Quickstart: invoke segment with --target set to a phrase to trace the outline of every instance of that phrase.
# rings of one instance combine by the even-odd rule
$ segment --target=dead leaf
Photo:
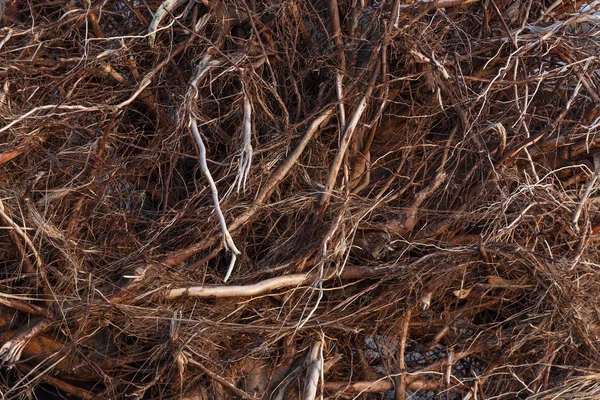
[[[468,297],[472,290],[472,287],[467,289],[465,288],[463,288],[459,290],[453,291],[453,294],[460,299],[464,299],[464,298]]]

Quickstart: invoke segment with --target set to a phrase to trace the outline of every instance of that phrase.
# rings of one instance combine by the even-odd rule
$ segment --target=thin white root
[[[192,133],[198,147],[200,163],[202,171],[210,185],[215,210],[225,242],[225,247],[232,251],[232,258],[226,274],[223,281],[227,282],[232,272],[237,256],[242,253],[237,248],[228,230],[225,219],[220,207],[219,200],[218,190],[208,167],[206,160],[206,149],[196,123],[196,119],[192,116],[190,116],[190,122]]]
[[[346,129],[346,120],[345,107],[343,102],[344,98],[343,83],[343,73],[339,72],[336,75],[336,90],[337,98],[339,103],[338,108],[339,123],[342,131]]]
[[[322,341],[313,344],[306,360],[307,367],[307,371],[302,399],[305,400],[316,400],[318,385],[321,377],[321,372],[323,368],[323,360],[321,356]]]
[[[170,13],[181,4],[187,0],[165,0],[158,8],[153,19],[150,24],[148,30],[148,41],[150,47],[154,47],[156,33],[158,26],[162,21],[168,13]]]
[[[297,331],[303,328],[305,324],[309,321],[317,310],[324,295],[323,290],[323,267],[321,264],[320,270],[320,274],[316,283],[317,289],[313,288],[313,292],[310,297],[309,302],[312,297],[313,293],[314,295],[314,290],[318,290],[318,295],[317,300],[308,315],[304,319],[304,315],[301,316],[301,321],[298,325],[296,329]]]
[[[89,107],[78,105],[70,105],[50,104],[36,107],[21,115],[10,122],[1,128],[0,129],[0,133],[8,130],[18,123],[24,120],[41,111],[49,110],[51,109],[56,111],[63,110],[73,112],[90,112],[103,110],[109,108],[109,106],[103,106]]]
[[[196,74],[194,78],[190,83],[190,89],[188,92],[189,122],[193,137],[197,145],[199,154],[199,158],[201,169],[210,186],[215,210],[220,225],[226,248],[232,251],[232,258],[223,281],[227,282],[233,270],[237,256],[242,254],[237,248],[229,232],[224,215],[221,211],[218,190],[208,167],[206,159],[206,148],[204,144],[198,128],[196,119],[191,109],[191,104],[198,98],[198,89],[197,85],[199,81],[213,66],[218,65],[219,61],[212,60],[211,56],[207,54],[203,58],[198,66]]]
[[[245,192],[247,179],[251,168],[253,153],[253,148],[251,143],[252,131],[252,109],[249,96],[245,94],[243,107],[244,111],[243,130],[242,129],[243,146],[240,157],[238,175],[236,179],[237,183],[237,190],[239,194],[240,186]]]
[[[596,182],[600,176],[600,153],[594,153],[594,165],[595,169],[593,174],[587,184],[583,195],[577,207],[573,216],[572,223],[573,229],[577,232],[581,231],[578,225],[579,219],[584,206],[588,199]]]

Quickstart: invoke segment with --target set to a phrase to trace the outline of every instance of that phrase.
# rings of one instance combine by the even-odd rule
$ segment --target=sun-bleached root
[[[589,197],[596,182],[600,176],[600,153],[594,153],[594,165],[595,169],[592,175],[587,184],[583,194],[579,203],[573,215],[572,222],[572,228],[578,233],[580,229],[578,223],[583,208]]]
[[[200,166],[202,171],[210,186],[215,211],[220,225],[226,249],[232,250],[232,257],[228,269],[224,278],[225,283],[229,278],[233,270],[237,257],[241,253],[236,246],[228,229],[225,218],[220,207],[220,203],[218,191],[207,164],[206,157],[206,149],[201,135],[199,131],[196,118],[191,110],[191,104],[198,98],[198,89],[197,85],[200,79],[209,71],[212,66],[218,65],[219,62],[214,60],[208,54],[203,57],[198,67],[196,74],[190,84],[190,88],[188,92],[188,106],[190,107],[189,124],[194,139],[198,148]]]
[[[265,280],[251,285],[229,286],[195,286],[184,288],[168,289],[165,294],[165,298],[169,300],[176,299],[183,297],[216,298],[239,297],[249,297],[268,293],[277,289],[297,286],[310,283],[316,279],[320,279],[321,273],[318,271],[306,273],[286,275]],[[334,269],[326,270],[323,275],[323,281],[329,279],[333,276],[342,279],[369,279],[382,276],[391,271],[391,268],[385,268],[377,269],[346,266],[339,277]]]
[[[190,125],[192,133],[198,147],[201,167],[202,171],[210,186],[215,210],[219,222],[226,246],[232,253],[232,257],[226,274],[224,278],[225,283],[229,278],[233,270],[237,256],[241,254],[241,252],[237,248],[230,234],[223,214],[220,205],[218,190],[208,167],[206,160],[206,149],[198,129],[196,119],[190,115]]]
[[[306,360],[307,370],[302,399],[305,400],[315,400],[317,396],[317,390],[323,368],[322,347],[322,340],[313,344],[308,355]]]
[[[148,28],[148,42],[150,47],[154,46],[157,28],[168,13],[170,13],[180,5],[187,0],[165,0],[158,8],[153,19],[150,24]]]

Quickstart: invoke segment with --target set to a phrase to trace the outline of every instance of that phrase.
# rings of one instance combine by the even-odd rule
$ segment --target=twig
[[[344,131],[346,127],[346,119],[344,102],[343,79],[345,74],[346,66],[340,23],[338,5],[337,0],[329,0],[328,4],[329,6],[329,13],[335,48],[334,51],[337,53],[339,62],[338,70],[336,72],[336,91],[338,103],[338,110],[339,125],[341,130]]]
[[[200,369],[214,380],[238,396],[244,399],[251,400],[258,400],[253,396],[238,388],[227,380],[219,375],[211,371],[203,365],[192,358],[186,354],[188,363],[199,368]]]
[[[0,297],[0,304],[29,314],[41,316],[48,318],[52,317],[48,310],[45,309],[36,305],[27,303],[27,302],[12,298],[4,298]]]
[[[391,221],[386,224],[387,229],[399,235],[404,235],[412,231],[416,224],[420,208],[424,201],[440,187],[446,180],[448,176],[445,170],[445,165],[447,161],[451,143],[457,131],[457,127],[455,126],[452,131],[446,142],[440,166],[433,180],[424,188],[417,193],[416,193],[412,202],[406,211],[398,218]]]
[[[23,154],[23,150],[13,150],[0,154],[0,165],[1,165],[17,157],[22,154]]]

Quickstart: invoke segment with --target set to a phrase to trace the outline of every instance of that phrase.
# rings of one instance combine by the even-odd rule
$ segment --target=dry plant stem
[[[165,298],[169,300],[176,299],[183,297],[215,298],[238,297],[249,297],[267,293],[279,288],[293,287],[309,283],[321,275],[317,272],[310,272],[310,273],[286,275],[265,280],[254,284],[241,286],[200,286],[184,288],[170,289],[166,291]],[[347,266],[339,277],[343,279],[349,279],[372,278],[386,273],[387,269],[376,270],[365,268]],[[337,271],[334,270],[325,271],[324,280]]]
[[[125,107],[132,103],[137,99],[140,94],[144,93],[147,88],[151,83],[154,76],[158,74],[170,61],[180,53],[185,50],[187,46],[191,44],[195,37],[193,34],[188,40],[178,45],[173,51],[168,54],[169,55],[147,74],[145,75],[139,85],[138,89],[126,100],[113,107],[116,109],[120,109]]]
[[[427,0],[423,1],[420,1],[412,4],[400,5],[400,10],[408,10],[416,4],[420,5],[422,4],[430,6],[434,9],[438,9],[456,7],[464,6],[475,3],[479,2],[479,0],[432,0]]]
[[[199,368],[200,369],[214,380],[223,386],[236,395],[244,399],[251,400],[258,400],[253,396],[238,388],[227,380],[219,375],[211,371],[203,365],[192,358],[188,356],[188,363]]]
[[[67,340],[55,340],[51,333],[37,334],[24,347],[17,367],[39,364],[8,391],[14,398],[27,396],[46,374],[102,397],[176,398],[185,395],[220,399],[250,397],[301,399],[308,372],[307,355],[318,338],[327,336],[332,356],[345,357],[328,371],[337,391],[323,395],[325,362],[315,398],[372,398],[409,396],[409,389],[433,389],[435,397],[496,398],[528,391],[535,398],[593,396],[600,369],[593,355],[600,352],[596,294],[600,281],[598,180],[587,190],[593,154],[600,150],[598,104],[597,9],[582,11],[583,1],[503,1],[417,0],[413,2],[361,0],[287,1],[282,9],[277,1],[188,0],[176,9],[177,0],[109,1],[9,1],[0,34],[0,69],[6,82],[0,99],[0,194],[7,214],[30,238],[51,284],[46,294],[36,262],[28,244],[7,221],[0,222],[0,264],[7,263],[0,302],[0,321],[9,324],[0,346],[17,334],[12,318],[60,317]],[[230,259],[214,209],[212,193],[198,162],[189,116],[194,118],[216,186],[233,194],[219,204],[231,236],[244,255],[244,271],[236,269],[226,285],[214,272]],[[323,211],[316,213],[343,138],[349,141]],[[353,133],[348,131],[378,60],[379,74]],[[533,139],[511,159],[499,169],[497,161]],[[102,134],[112,116],[117,115],[116,130]],[[184,351],[210,371],[188,364]],[[571,228],[578,207],[580,233]],[[199,66],[198,90],[189,84]],[[77,213],[76,232],[65,232]],[[444,147],[456,124],[461,131]],[[455,360],[474,348],[468,359]],[[199,298],[182,298],[193,290]]]
[[[373,68],[368,84],[368,87],[365,94],[359,102],[354,113],[345,130],[337,153],[332,163],[325,186],[324,192],[320,201],[322,209],[326,208],[331,197],[331,193],[335,184],[341,166],[343,161],[352,136],[361,117],[367,106],[367,103],[370,97],[379,74],[381,62],[379,58]]]
[[[296,366],[296,367],[292,369],[288,369],[286,376],[283,379],[273,391],[274,396],[270,397],[274,400],[283,400],[287,399],[286,394],[290,386],[295,383],[295,381],[299,379],[302,373],[303,369],[301,364]]]
[[[120,113],[115,113],[111,118],[111,119],[107,126],[104,130],[96,153],[96,158],[91,171],[89,175],[95,177],[98,169],[100,165],[100,160],[102,159],[107,142],[111,132],[112,132],[117,121],[117,117]],[[85,197],[81,196],[78,200],[73,209],[72,213],[73,217],[67,228],[67,233],[72,234],[75,230],[79,223],[81,211]]]
[[[307,370],[304,387],[304,391],[302,396],[302,400],[315,400],[317,395],[317,391],[322,369],[323,369],[323,360],[321,357],[322,340],[313,344],[307,357],[306,364],[307,362]]]
[[[298,143],[293,151],[281,165],[277,169],[269,179],[257,196],[254,205],[261,206],[266,202],[273,192],[294,166],[308,144],[321,125],[327,121],[333,113],[333,108],[327,107],[324,111],[319,114],[309,125],[305,133],[302,138]],[[257,210],[256,209],[252,213],[247,216],[244,213],[240,220],[239,224],[243,225]]]
[[[594,164],[595,168],[594,172],[588,182],[586,186],[585,190],[579,203],[573,215],[572,222],[572,226],[575,231],[578,232],[580,231],[578,224],[579,219],[584,206],[588,199],[596,182],[600,176],[600,153],[594,153]]]
[[[42,308],[36,305],[30,304],[26,302],[17,299],[5,298],[0,297],[0,304],[29,314],[41,316],[48,318],[52,318],[48,310]]]
[[[89,11],[88,14],[88,20],[90,21],[94,35],[98,38],[103,39],[104,35],[99,23],[98,17],[95,12]]]
[[[0,349],[0,359],[2,359],[4,363],[11,364],[20,360],[23,350],[29,341],[31,339],[47,329],[51,325],[51,321],[47,319],[42,319],[32,326],[18,333],[12,338],[5,343],[3,345]]]
[[[12,242],[16,248],[18,252],[21,257],[21,261],[23,264],[27,272],[34,275],[37,275],[37,271],[30,260],[18,234],[17,234],[12,227],[9,233]],[[11,226],[6,219],[0,217],[0,218],[5,224]]]
[[[345,74],[346,66],[340,23],[338,5],[337,0],[329,0],[329,14],[331,22],[331,25],[335,48],[335,51],[338,55],[339,65],[336,74],[336,91],[338,103],[338,111],[339,125],[341,130],[344,131],[346,127],[346,121],[344,101],[343,80]]]
[[[395,393],[395,400],[406,400],[406,372],[405,355],[407,339],[408,338],[410,321],[412,314],[412,310],[408,309],[405,316],[403,320],[401,335],[401,339],[398,348],[398,358],[400,378],[400,384]]]
[[[433,371],[439,372],[445,368],[449,364],[447,359],[442,359],[430,365],[411,372],[407,377],[407,389],[411,389],[410,388],[411,383],[418,380],[417,376],[423,374],[427,374]],[[473,344],[465,350],[458,352],[454,353],[453,361],[456,362],[459,360],[474,354],[482,350],[485,342],[481,342],[478,344]],[[440,385],[441,388],[441,382]]]
[[[194,117],[190,116],[190,124],[193,136],[198,147],[199,153],[200,163],[202,171],[210,185],[215,211],[217,215],[226,246],[232,251],[232,258],[223,281],[227,282],[233,270],[237,256],[242,253],[237,248],[228,230],[226,222],[220,207],[220,203],[218,194],[218,190],[208,167],[206,160],[206,149],[198,129],[196,121]]]
[[[577,97],[582,86],[582,77],[574,89],[567,103],[560,113],[551,124],[537,134],[533,136],[523,143],[519,145],[513,150],[507,153],[501,158],[496,167],[502,165],[509,160],[513,158],[524,149],[538,142],[544,137],[555,127],[564,119],[571,106],[573,102]]]

